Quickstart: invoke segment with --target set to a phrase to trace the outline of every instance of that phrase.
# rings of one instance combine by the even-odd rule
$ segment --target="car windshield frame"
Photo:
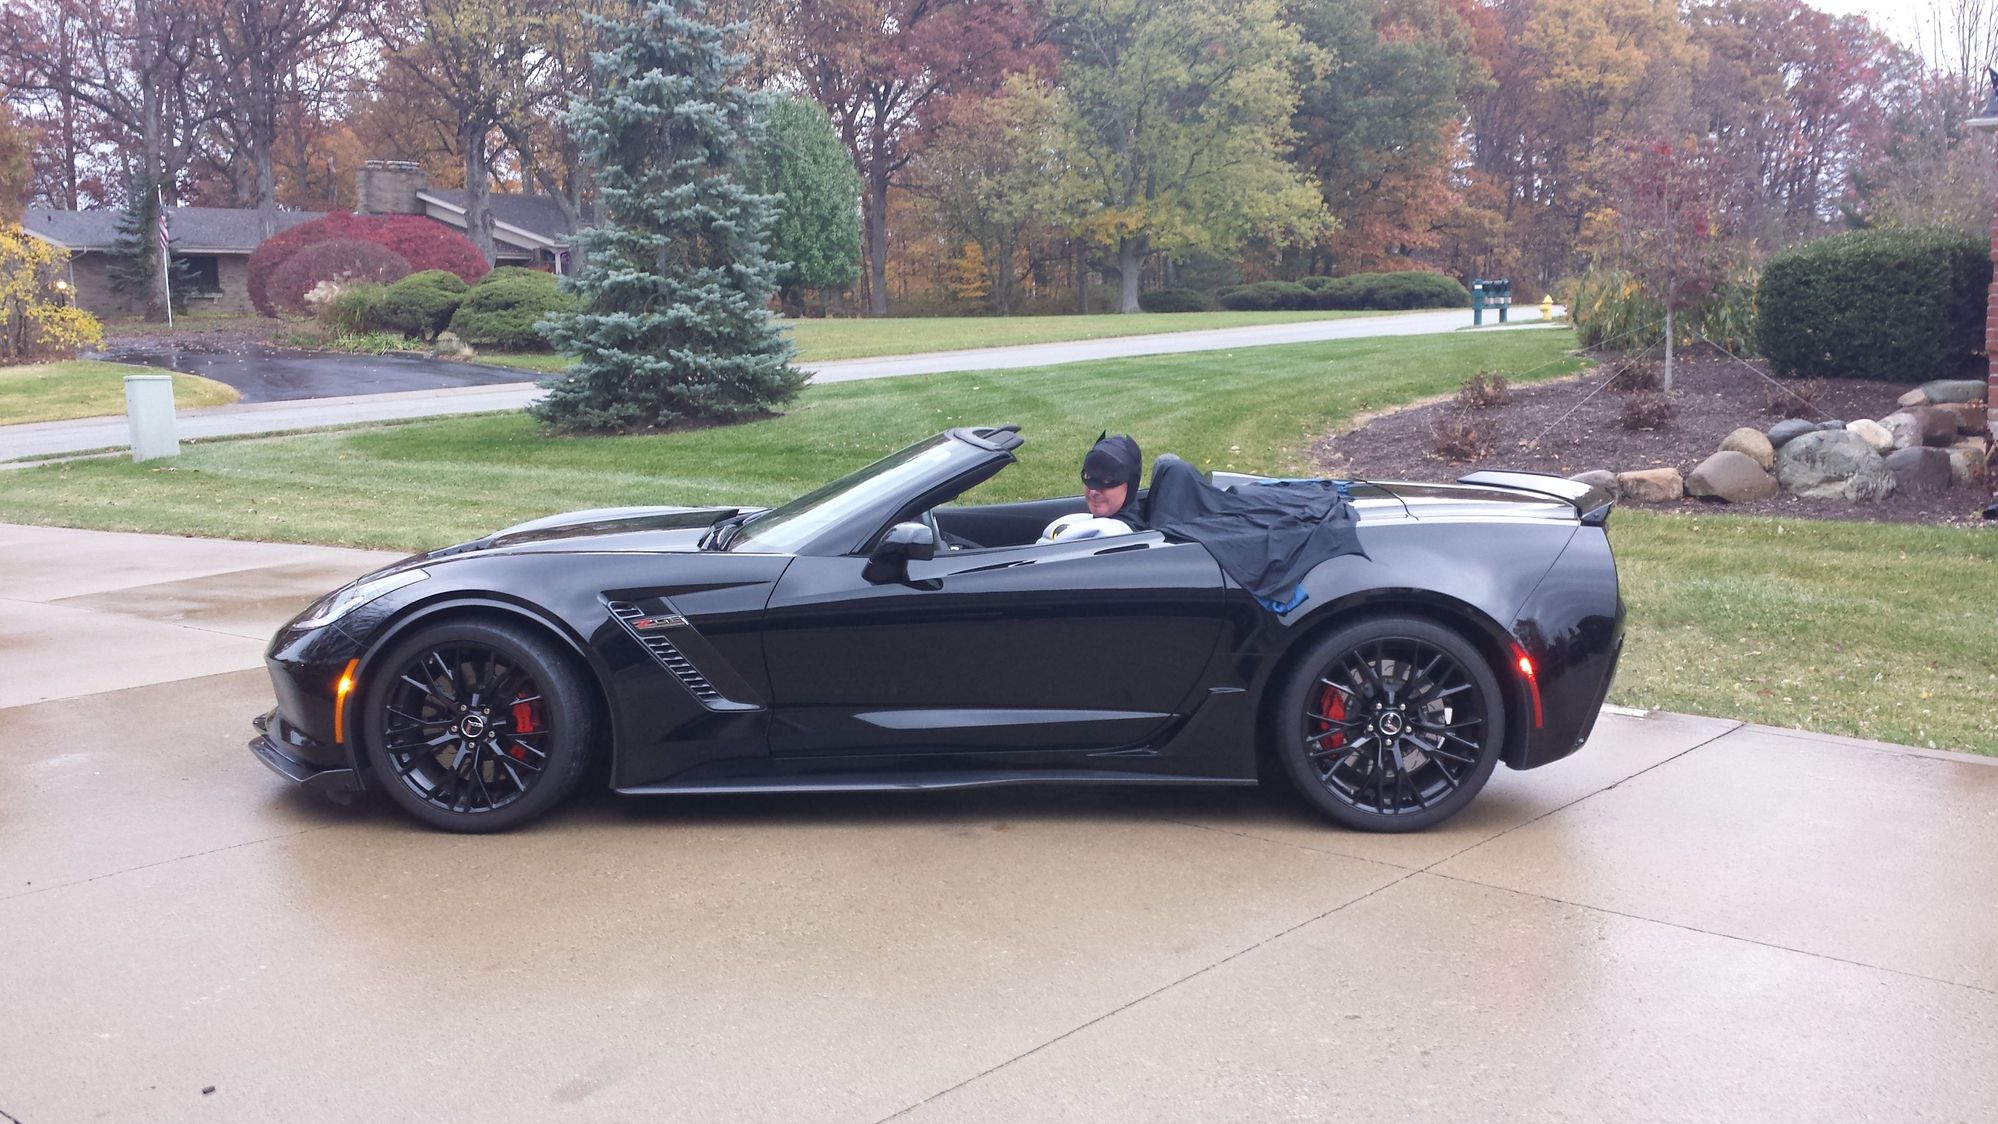
[[[961,459],[953,435],[946,433],[916,443],[786,503],[749,518],[726,543],[729,552],[796,554],[829,531],[879,505],[884,499],[907,495],[934,480],[939,469]]]

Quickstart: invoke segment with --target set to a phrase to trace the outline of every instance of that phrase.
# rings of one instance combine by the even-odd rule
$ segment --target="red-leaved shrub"
[[[285,230],[261,242],[248,259],[247,292],[256,309],[266,315],[276,315],[280,303],[273,299],[268,289],[275,271],[304,247],[335,239],[350,239],[374,243],[395,253],[408,263],[409,271],[444,269],[471,283],[485,275],[490,267],[468,239],[445,224],[421,215],[355,215],[345,212],[331,212],[322,217]]]
[[[313,311],[303,298],[322,282],[348,283],[361,282],[388,283],[411,273],[409,261],[393,251],[373,242],[348,237],[312,243],[300,248],[269,273],[264,288],[264,297],[274,308],[297,314],[305,314]]]

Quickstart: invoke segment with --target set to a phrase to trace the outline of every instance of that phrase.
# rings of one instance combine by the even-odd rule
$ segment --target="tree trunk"
[[[1119,312],[1126,314],[1141,312],[1138,302],[1140,267],[1143,259],[1145,239],[1141,236],[1119,238],[1117,263],[1120,276]]]
[[[889,180],[883,157],[878,155],[871,165],[867,180],[867,202],[864,217],[866,227],[869,315],[875,317],[885,317],[888,312],[886,278],[886,260],[888,249],[886,225]]]
[[[145,319],[151,323],[168,320],[170,299],[166,271],[169,254],[158,245],[157,228],[161,215],[162,195],[159,189],[162,168],[160,111],[156,77],[157,61],[157,38],[151,3],[147,0],[136,0],[133,11],[139,58],[139,80],[141,88],[141,173],[133,180],[134,189],[152,193],[154,198],[146,212],[154,216],[154,229],[140,233],[150,251],[141,258],[153,263],[146,281]]]
[[[1087,257],[1083,243],[1079,240],[1073,244],[1073,266],[1076,301],[1076,312],[1086,316],[1089,312],[1089,305]]]
[[[1665,317],[1664,363],[1662,385],[1664,392],[1668,394],[1673,390],[1674,335],[1674,312],[1668,304]]]
[[[490,267],[496,262],[495,241],[495,223],[490,206],[490,183],[486,154],[488,128],[485,121],[468,119],[461,122],[459,139],[463,155],[466,191],[465,214],[467,236]]]

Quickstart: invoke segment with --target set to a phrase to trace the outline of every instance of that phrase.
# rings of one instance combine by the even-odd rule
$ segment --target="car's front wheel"
[[[396,644],[374,667],[363,700],[366,750],[378,781],[394,803],[428,826],[459,832],[487,832],[513,828],[545,812],[575,789],[589,758],[593,736],[593,715],[589,690],[562,652],[548,639],[526,628],[494,621],[465,619],[424,626]]]
[[[1462,635],[1424,618],[1384,616],[1364,619],[1336,629],[1306,650],[1277,704],[1275,751],[1303,797],[1343,826],[1374,832],[1412,831],[1435,825],[1460,812],[1486,783],[1499,758],[1505,730],[1505,706],[1499,683],[1487,660]]]

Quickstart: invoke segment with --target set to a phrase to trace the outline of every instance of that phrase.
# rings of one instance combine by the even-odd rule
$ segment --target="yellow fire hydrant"
[[[1540,303],[1541,316],[1543,320],[1551,319],[1554,303],[1551,294],[1543,295],[1543,299]]]

